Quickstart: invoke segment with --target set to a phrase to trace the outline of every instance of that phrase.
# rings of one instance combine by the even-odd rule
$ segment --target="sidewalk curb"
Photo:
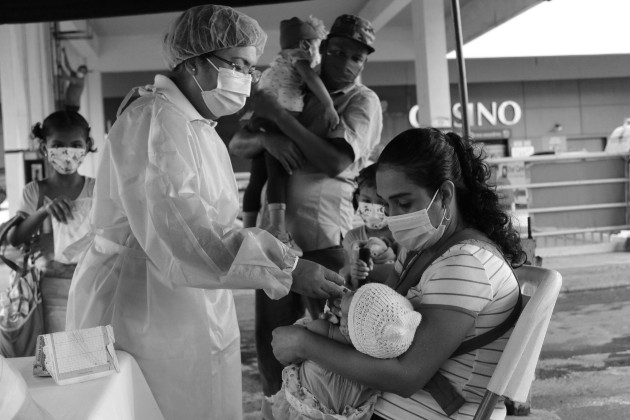
[[[506,420],[561,420],[561,418],[555,414],[546,410],[532,409],[529,415],[525,416],[506,416]]]
[[[612,252],[605,253],[543,258],[542,267],[557,270],[562,276],[562,282],[561,293],[567,293],[581,291],[596,290],[620,287],[630,287],[630,252]]]

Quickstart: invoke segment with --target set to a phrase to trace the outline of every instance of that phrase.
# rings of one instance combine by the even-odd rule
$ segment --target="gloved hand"
[[[332,299],[341,297],[344,289],[344,280],[342,276],[316,263],[303,259],[299,259],[296,268],[292,271],[293,282],[291,288],[292,291],[305,296],[322,299]]]

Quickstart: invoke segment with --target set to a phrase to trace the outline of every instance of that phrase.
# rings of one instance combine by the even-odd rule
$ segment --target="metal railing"
[[[580,152],[572,152],[554,155],[531,156],[520,158],[495,158],[488,161],[491,165],[502,166],[522,166],[523,174],[519,181],[508,185],[497,185],[497,192],[513,191],[513,195],[520,191],[521,199],[520,205],[512,205],[512,213],[521,227],[527,226],[527,219],[531,221],[531,233],[537,244],[537,248],[567,248],[600,245],[604,245],[602,249],[613,249],[611,242],[612,235],[630,229],[630,153]],[[522,228],[522,236],[527,236],[527,228]]]
[[[583,153],[571,152],[554,155],[531,156],[520,158],[495,158],[487,160],[490,165],[523,165],[525,175],[522,182],[517,181],[510,185],[497,185],[498,192],[509,190],[524,193],[526,202],[514,207],[512,213],[523,237],[528,237],[528,220],[531,221],[531,235],[535,239],[538,249],[565,248],[610,244],[611,235],[630,228],[630,153],[617,154],[601,152]],[[249,172],[238,172],[236,178],[241,195],[249,180]],[[563,166],[572,166],[576,176],[572,179],[561,179]],[[605,201],[599,200],[595,191],[609,189],[612,200]],[[588,162],[596,162],[604,169],[598,172],[597,168],[588,168]],[[579,203],[571,199],[571,191],[583,198]],[[556,200],[560,196],[565,196],[564,200]],[[607,176],[608,171],[616,176]],[[582,171],[582,166],[589,171]]]

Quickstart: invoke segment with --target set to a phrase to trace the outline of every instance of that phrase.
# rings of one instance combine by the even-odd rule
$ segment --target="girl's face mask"
[[[358,202],[358,212],[363,221],[367,227],[374,230],[378,230],[383,228],[387,226],[387,217],[385,213],[385,207],[379,204],[364,202]]]
[[[446,212],[445,208],[441,219],[437,228],[432,225],[428,214],[428,210],[437,196],[439,190],[437,190],[427,208],[415,212],[388,217],[387,220],[389,228],[392,233],[394,240],[409,250],[421,251],[430,247],[439,241],[443,235],[446,228],[446,224],[442,224],[445,218]]]
[[[78,170],[78,168],[82,163],[86,155],[86,150],[83,148],[63,147],[47,148],[47,154],[48,160],[55,171],[61,174],[66,175],[74,173]]]

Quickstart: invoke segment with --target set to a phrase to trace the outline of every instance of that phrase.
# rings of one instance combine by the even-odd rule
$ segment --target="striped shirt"
[[[511,269],[503,259],[487,249],[485,244],[474,240],[469,240],[453,246],[427,268],[421,277],[418,284],[410,289],[407,296],[416,310],[422,312],[422,308],[445,308],[461,312],[475,319],[474,325],[464,339],[467,340],[484,333],[497,326],[510,315],[518,299],[518,289],[516,280]],[[420,390],[409,398],[404,398],[392,393],[384,393],[377,403],[375,413],[386,419],[398,420],[413,419],[445,419],[472,420],[484,393],[487,385],[511,333],[511,329],[504,336],[485,346],[476,350],[447,360],[439,370],[454,386],[467,402],[455,413],[448,418],[435,401],[427,392]],[[504,419],[506,414],[502,399],[490,419],[495,420]],[[401,264],[397,263],[394,268],[400,274]]]

